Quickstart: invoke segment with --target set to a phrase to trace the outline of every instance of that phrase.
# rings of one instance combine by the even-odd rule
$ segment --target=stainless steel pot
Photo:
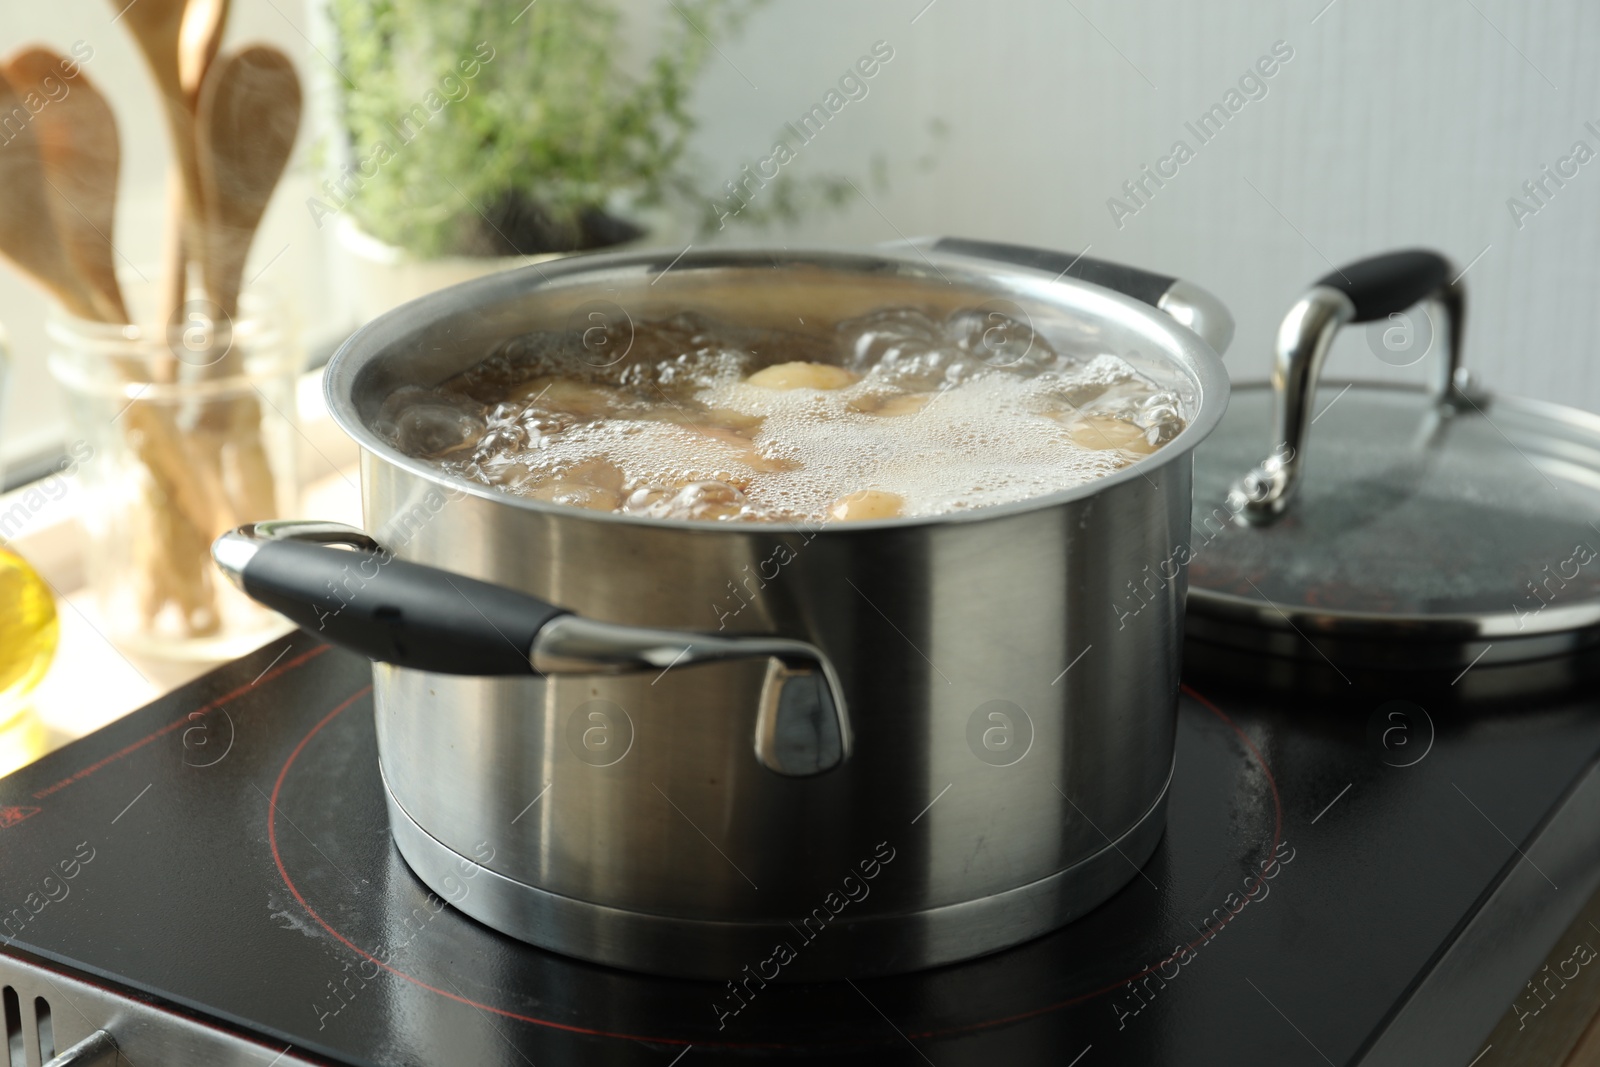
[[[1172,762],[1185,575],[1170,556],[1189,528],[1191,451],[1219,420],[1229,389],[1218,357],[1232,324],[1216,300],[1186,283],[1080,257],[947,238],[867,253],[755,251],[581,257],[461,285],[396,309],[351,337],[326,372],[330,410],[361,446],[366,533],[326,524],[264,523],[222,537],[214,556],[240,587],[314,631],[373,656],[380,759],[397,846],[422,881],[466,913],[507,934],[562,953],[645,971],[737,981],[900,972],[987,953],[1038,935],[1092,909],[1134,876],[1160,839]],[[393,448],[371,429],[382,400],[398,385],[433,385],[479,361],[497,344],[534,329],[639,320],[688,308],[755,326],[829,320],[895,305],[999,308],[1065,348],[1118,354],[1182,397],[1188,428],[1152,458],[1067,493],[941,517],[830,525],[681,523],[559,507],[455,481]]]

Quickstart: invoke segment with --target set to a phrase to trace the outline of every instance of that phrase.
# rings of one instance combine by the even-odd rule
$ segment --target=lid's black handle
[[[379,661],[418,670],[464,675],[511,675],[535,673],[529,657],[536,635],[547,622],[566,612],[524,593],[395,558],[386,552],[341,549],[293,540],[271,540],[261,543],[240,574],[243,592],[315,635]]]
[[[1229,509],[1243,521],[1256,524],[1270,523],[1285,514],[1302,477],[1305,447],[1317,385],[1334,337],[1345,324],[1387,319],[1426,299],[1438,310],[1445,356],[1440,362],[1433,396],[1440,405],[1464,403],[1466,379],[1461,363],[1465,293],[1448,260],[1434,251],[1411,249],[1382,254],[1353,262],[1323,277],[1293,305],[1279,327],[1273,366],[1273,452],[1231,487]]]
[[[1420,248],[1385,253],[1355,261],[1322,277],[1316,285],[1340,290],[1349,298],[1354,308],[1353,323],[1361,323],[1384,318],[1407,309],[1445,287],[1450,280],[1452,268],[1448,260],[1438,253]]]
[[[950,237],[914,240],[908,243],[932,253],[967,256],[1015,265],[1050,273],[1058,278],[1069,277],[1114,290],[1163,311],[1206,341],[1221,356],[1231,341],[1235,324],[1224,305],[1213,295],[1190,282],[1167,275],[1083,255],[996,242]]]

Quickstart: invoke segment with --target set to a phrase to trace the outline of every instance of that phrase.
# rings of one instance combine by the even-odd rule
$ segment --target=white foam
[[[1061,422],[1041,412],[1035,382],[995,372],[935,394],[926,407],[913,415],[883,416],[856,410],[851,405],[874,395],[872,382],[837,391],[776,391],[738,384],[708,390],[699,398],[709,406],[765,418],[754,440],[758,451],[796,463],[799,469],[753,474],[746,495],[759,507],[809,518],[822,518],[831,502],[851,492],[871,489],[895,493],[905,500],[904,513],[915,517],[1027,498],[1069,488],[1114,470],[1126,462],[1119,454],[1082,448],[1068,440]]]
[[[754,361],[724,354],[679,369],[677,386],[665,392],[650,368],[619,369],[610,384],[623,386],[628,396],[624,410],[612,396],[607,412],[572,416],[492,402],[506,396],[533,394],[524,381],[482,405],[485,430],[476,449],[458,449],[436,459],[447,470],[516,492],[549,498],[561,485],[581,484],[587,506],[691,518],[684,501],[698,502],[692,517],[823,521],[835,500],[866,489],[900,495],[906,516],[927,516],[1027,499],[1082,485],[1135,461],[1139,454],[1116,448],[1085,446],[1082,418],[1112,418],[1137,436],[1150,420],[1145,451],[1171,437],[1182,424],[1175,400],[1138,376],[1127,362],[1104,353],[1080,363],[1044,349],[1028,369],[1032,377],[980,364],[953,347],[933,355],[961,368],[936,391],[908,395],[900,370],[868,367],[862,381],[839,390],[761,388],[743,382]],[[915,413],[888,415],[872,413],[886,399],[919,395],[928,402]],[[684,493],[685,484],[724,483]],[[473,395],[484,397],[481,374]]]

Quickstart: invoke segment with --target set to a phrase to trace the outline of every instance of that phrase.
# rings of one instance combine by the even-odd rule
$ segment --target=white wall
[[[814,227],[814,237],[863,242],[941,231],[1079,250],[1189,277],[1218,293],[1240,325],[1228,362],[1237,380],[1265,378],[1271,337],[1289,301],[1333,264],[1408,244],[1436,247],[1464,266],[1488,248],[1469,273],[1468,361],[1493,387],[1600,410],[1600,374],[1592,353],[1600,314],[1600,159],[1590,163],[1518,231],[1505,200],[1581,138],[1599,152],[1600,106],[1600,5],[1573,0],[1339,0],[1317,17],[1327,0],[1268,5],[1241,0],[939,0],[912,22],[927,0],[866,5],[843,0],[777,4],[752,24],[746,39],[723,51],[760,89],[717,60],[702,95],[706,149],[730,172],[764,151],[772,128],[814,102],[852,59],[881,37],[897,51],[862,102],[850,104],[793,167],[852,171],[874,150],[886,153],[894,170],[891,190],[839,219]],[[1269,82],[1266,98],[1250,103],[1120,230],[1105,204],[1146,163],[1154,164],[1195,119],[1281,38],[1296,54]],[[1330,374],[1405,376],[1378,362],[1358,329],[1339,342]],[[922,175],[910,164],[934,115],[946,119],[951,132],[936,169]]]
[[[872,200],[773,240],[867,243],[915,234],[954,233],[1081,250],[1185,276],[1219,293],[1240,323],[1229,364],[1239,380],[1264,377],[1270,336],[1289,301],[1333,264],[1399,245],[1432,245],[1470,268],[1468,362],[1494,387],[1600,410],[1600,372],[1591,369],[1590,344],[1600,325],[1600,160],[1589,164],[1518,230],[1505,201],[1581,138],[1600,151],[1600,78],[1600,5],[1574,0],[1337,0],[1268,5],[1239,0],[946,0],[883,0],[776,0],[713,60],[699,94],[700,148],[712,186],[768,152],[777,128],[818,102],[849,65],[882,38],[896,55],[790,168],[796,173],[848,172]],[[163,138],[152,92],[108,4],[26,5],[10,0],[0,49],[40,37],[62,47],[86,38],[98,51],[86,71],[114,92],[127,158],[118,244],[145,265],[156,262]],[[1117,228],[1105,204],[1145,163],[1154,164],[1194,120],[1280,39],[1295,57],[1143,208]],[[47,436],[56,409],[42,366],[38,300],[7,274],[0,275],[0,319],[11,330],[22,368],[3,432],[9,452]],[[258,266],[289,245],[270,273],[302,299],[308,321],[328,322],[320,235],[309,225],[303,184],[279,197],[255,253]],[[280,43],[308,69],[322,63],[300,34],[306,13],[292,0],[235,0],[233,39],[264,38]],[[1392,376],[1353,330],[1337,346],[1333,373]],[[932,170],[918,169],[935,117],[950,127]],[[888,161],[891,186],[882,193],[863,180],[874,152]],[[664,2],[632,0],[654,18],[675,17]]]

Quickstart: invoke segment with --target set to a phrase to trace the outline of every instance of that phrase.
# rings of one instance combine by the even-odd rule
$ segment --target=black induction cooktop
[[[1325,698],[1262,697],[1237,688],[1184,688],[1168,832],[1151,862],[1103,907],[1057,933],[985,959],[908,976],[847,983],[767,986],[739,997],[725,985],[644,977],[548,954],[497,934],[452,910],[415,879],[389,840],[377,767],[368,663],[299,635],[283,639],[0,781],[0,962],[23,963],[69,1000],[96,990],[254,1042],[243,1062],[370,1064],[684,1064],[754,1061],[902,1064],[1466,1064],[1565,925],[1600,884],[1600,695],[1475,709],[1458,705],[1447,687],[1397,694],[1359,685]],[[59,1037],[102,1024],[58,1002],[50,1007]]]

